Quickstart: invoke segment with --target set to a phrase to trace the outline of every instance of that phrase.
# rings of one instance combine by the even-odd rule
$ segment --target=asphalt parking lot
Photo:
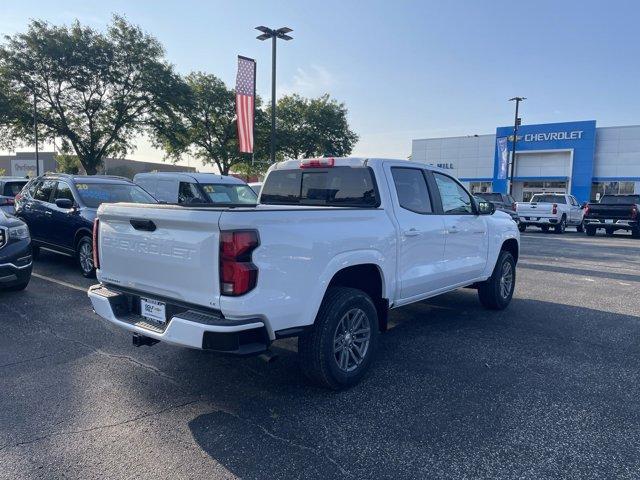
[[[339,394],[314,388],[304,381],[297,367],[294,340],[275,344],[279,359],[270,365],[256,358],[234,359],[159,344],[153,347],[133,348],[129,335],[98,321],[83,290],[93,282],[79,276],[72,261],[46,252],[35,266],[36,275],[25,292],[0,294],[0,478],[552,478],[639,478],[640,466],[640,241],[625,235],[588,237],[574,232],[558,235],[533,232],[523,235],[516,293],[510,308],[498,313],[481,309],[474,290],[463,290],[392,312],[392,328],[381,337],[378,361],[361,385]]]

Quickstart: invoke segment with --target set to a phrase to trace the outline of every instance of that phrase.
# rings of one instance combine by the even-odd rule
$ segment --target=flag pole
[[[253,78],[254,82],[253,101],[253,112],[252,135],[253,143],[252,147],[251,162],[252,167],[254,166],[255,144],[256,144],[255,133],[255,125],[256,119],[255,115],[256,107],[256,79],[257,71],[256,67],[257,63],[254,59],[253,63],[254,67],[254,74]]]

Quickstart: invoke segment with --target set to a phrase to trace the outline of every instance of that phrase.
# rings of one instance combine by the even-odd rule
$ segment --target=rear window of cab
[[[371,169],[367,167],[334,167],[293,170],[275,170],[269,173],[266,180],[261,193],[260,203],[278,205],[335,206],[339,207],[376,208],[381,204]]]

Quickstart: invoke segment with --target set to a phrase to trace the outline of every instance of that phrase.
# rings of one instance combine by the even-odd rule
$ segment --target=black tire
[[[76,252],[76,258],[79,267],[82,274],[85,278],[95,278],[96,273],[93,264],[93,246],[91,237],[86,236],[81,238],[77,245]],[[87,247],[90,254],[90,260],[86,260],[87,251]]]
[[[313,326],[298,339],[298,350],[302,372],[313,382],[322,387],[338,390],[350,387],[358,383],[366,373],[373,361],[376,351],[379,328],[376,308],[370,297],[364,292],[358,289],[342,287],[331,287],[325,295]],[[347,369],[342,368],[343,350],[352,348],[345,345],[348,340],[354,346],[353,330],[341,329],[342,325],[346,326],[352,312],[362,312],[363,316],[362,321],[368,323],[369,337],[364,356],[360,357],[360,363],[355,363],[353,370],[348,370],[351,358],[347,352]],[[340,340],[340,346],[336,347],[336,339]],[[346,346],[339,351],[334,349]],[[343,338],[339,329],[345,333]]]
[[[542,226],[540,227],[542,231],[542,232],[547,233],[549,232],[549,227],[547,226]]]
[[[580,233],[584,232],[585,227],[584,226],[584,222],[582,222],[576,226],[576,231]]]
[[[33,260],[37,260],[40,256],[41,251],[39,246],[32,246],[32,258]]]
[[[614,235],[614,231],[615,230],[609,228],[605,229],[605,232],[607,236],[612,236]]]
[[[553,231],[557,234],[564,234],[566,229],[566,217],[563,215],[561,218],[560,223],[555,226]]]
[[[7,291],[21,291],[25,289],[28,285],[30,281],[30,276],[27,280],[21,283],[17,284],[7,287],[6,288]]]
[[[640,227],[633,227],[631,231],[632,238],[640,238]]]
[[[519,231],[521,232],[525,232],[527,228],[527,225],[522,223],[521,222],[518,226]]]
[[[488,280],[480,283],[478,287],[478,294],[480,302],[485,308],[493,310],[501,310],[506,308],[509,304],[512,298],[514,292],[516,279],[516,263],[510,252],[506,251],[501,251],[491,276]],[[509,287],[503,289],[502,279],[508,268],[511,273],[511,281]]]
[[[596,228],[594,227],[587,226],[585,227],[586,235],[589,236],[595,236],[596,232]]]

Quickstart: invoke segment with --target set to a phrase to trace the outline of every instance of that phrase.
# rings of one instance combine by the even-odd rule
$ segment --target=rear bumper
[[[557,217],[543,217],[527,216],[519,215],[520,223],[530,225],[557,225],[559,221]]]
[[[630,230],[638,227],[640,223],[636,220],[613,219],[609,222],[605,219],[584,218],[584,224],[592,227],[610,229],[617,230],[621,229]]]
[[[153,323],[140,315],[136,305],[140,297],[134,294],[124,292],[99,284],[89,288],[88,294],[96,314],[116,326],[137,334],[176,345],[197,349],[201,349],[242,356],[256,355],[266,351],[271,344],[264,322],[257,318],[238,320],[227,320],[219,313],[211,311],[207,312],[185,309],[173,314],[167,313],[167,321],[164,325]],[[172,304],[167,304],[167,312],[171,311]]]

